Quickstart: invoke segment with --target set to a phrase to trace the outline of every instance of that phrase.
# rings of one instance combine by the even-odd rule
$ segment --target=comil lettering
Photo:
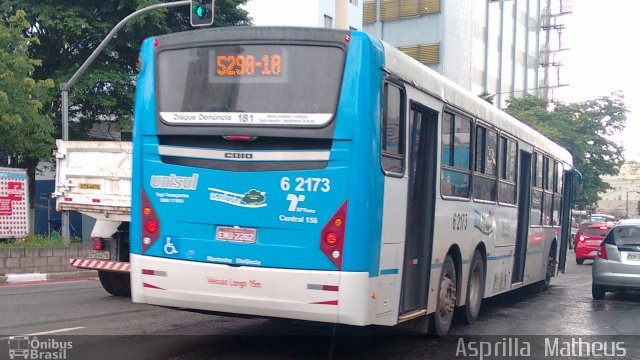
[[[253,154],[249,153],[237,153],[227,152],[224,154],[225,158],[236,159],[251,159],[253,158]]]
[[[169,176],[159,175],[152,175],[151,178],[150,184],[152,188],[161,189],[174,189],[193,190],[197,190],[197,184],[199,175],[195,173],[191,176],[178,176],[174,174],[170,174]]]

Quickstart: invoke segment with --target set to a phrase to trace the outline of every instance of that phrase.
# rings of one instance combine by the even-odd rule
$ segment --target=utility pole
[[[144,13],[161,8],[166,8],[190,5],[192,0],[183,0],[175,2],[156,4],[137,10],[126,17],[117,24],[102,41],[99,45],[81,66],[67,82],[62,84],[60,88],[62,95],[62,140],[68,140],[68,127],[69,123],[68,112],[69,107],[68,98],[68,94],[70,90],[77,82],[79,78],[87,69],[112,39],[116,36],[117,32],[129,22],[133,18]],[[65,244],[69,244],[71,240],[69,228],[69,212],[63,211],[61,215],[61,236]]]

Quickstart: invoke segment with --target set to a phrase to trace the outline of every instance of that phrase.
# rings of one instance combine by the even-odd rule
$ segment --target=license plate
[[[640,261],[640,253],[629,253],[627,256],[627,260],[638,261]]]
[[[92,249],[88,257],[91,259],[110,260],[110,255],[109,251],[93,250]]]
[[[246,243],[255,243],[256,239],[256,229],[235,227],[216,227],[216,240],[223,241],[237,242]]]

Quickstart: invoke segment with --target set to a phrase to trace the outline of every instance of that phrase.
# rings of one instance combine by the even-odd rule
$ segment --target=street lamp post
[[[638,191],[626,191],[626,206],[625,210],[626,218],[629,218],[629,193],[635,193],[640,194],[640,192]]]
[[[68,96],[71,89],[77,82],[79,78],[87,69],[112,39],[116,36],[117,32],[129,22],[133,18],[149,11],[164,8],[188,5],[191,3],[191,0],[182,0],[169,3],[162,3],[148,6],[132,13],[119,22],[109,33],[75,73],[68,81],[62,84],[60,88],[62,97],[62,140],[68,140],[68,130],[69,124],[68,111],[69,105]],[[61,236],[65,244],[69,244],[71,240],[69,228],[69,211],[63,211],[61,215]]]

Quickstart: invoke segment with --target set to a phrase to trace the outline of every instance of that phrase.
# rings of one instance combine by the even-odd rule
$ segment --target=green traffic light
[[[194,5],[192,9],[192,10],[199,18],[203,18],[207,16],[207,10],[204,6],[198,5]]]

